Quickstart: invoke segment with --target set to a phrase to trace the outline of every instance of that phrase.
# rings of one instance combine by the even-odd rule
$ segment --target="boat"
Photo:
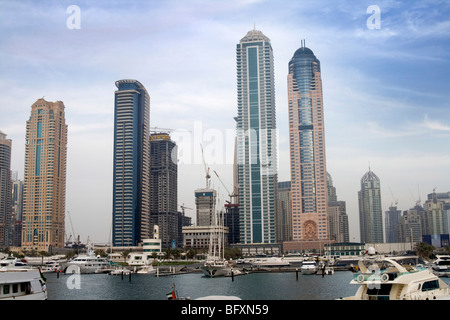
[[[111,272],[107,273],[110,275],[129,275],[131,274],[131,270],[125,268],[119,267],[120,268],[115,268],[109,271]]]
[[[26,260],[15,258],[11,253],[11,255],[1,260],[0,261],[0,268],[7,267],[17,267],[15,268],[24,267],[28,267]]]
[[[47,300],[47,292],[45,282],[39,270],[31,267],[18,267],[4,266],[0,268],[0,300]]]
[[[289,261],[285,261],[284,258],[280,257],[270,257],[266,258],[259,258],[255,259],[252,263],[252,267],[262,268],[279,267],[286,267],[290,266],[290,262]]]
[[[350,283],[360,286],[355,295],[350,297],[342,298],[344,300],[427,300],[450,299],[450,287],[435,275],[428,269],[409,265],[402,265],[392,257],[388,258],[372,256],[359,261],[359,267],[360,273],[354,276],[354,279]]]
[[[301,266],[301,273],[307,275],[311,274],[315,274],[317,271],[317,265],[316,261],[312,260],[304,260]]]
[[[450,277],[450,255],[436,255],[437,259],[433,262],[431,268],[433,273],[439,277]]]
[[[110,268],[110,262],[106,259],[99,256],[95,256],[91,245],[88,245],[88,250],[87,254],[79,255],[71,260],[67,262],[67,266],[64,273],[74,273],[87,274],[102,273],[97,270],[105,270]]]
[[[43,273],[56,272],[60,271],[61,267],[59,263],[56,261],[48,261],[42,266],[41,271]]]
[[[148,264],[150,265],[145,265],[139,268],[135,273],[140,274],[152,274],[156,273],[156,269],[151,265],[153,264]]]
[[[316,274],[321,275],[333,275],[334,273],[334,269],[333,267],[329,265],[328,261],[321,261],[317,267],[317,269]]]
[[[204,261],[200,268],[206,277],[215,277],[231,275],[232,267],[226,260],[222,259],[211,259]]]

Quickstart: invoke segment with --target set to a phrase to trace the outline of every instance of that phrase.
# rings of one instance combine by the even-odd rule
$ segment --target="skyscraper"
[[[254,29],[248,32],[237,45],[237,95],[238,111],[237,122],[237,156],[240,216],[240,240],[242,244],[261,243],[272,243],[276,242],[275,230],[276,195],[277,177],[276,130],[274,77],[273,52],[269,38],[260,31]]]
[[[380,179],[369,169],[361,179],[361,189],[358,193],[360,222],[360,241],[367,243],[383,243],[384,241],[383,231],[381,198]]]
[[[40,98],[31,106],[31,115],[26,124],[26,136],[24,182],[23,205],[22,250],[50,251],[54,248],[63,248],[65,237],[65,207],[66,185],[67,127],[65,120],[65,107],[62,101],[50,102]]]
[[[177,195],[177,146],[170,138],[169,134],[165,133],[155,133],[150,135],[150,203],[151,225],[158,225],[162,248],[167,248],[171,246],[172,242],[178,243],[178,228]]]
[[[127,79],[116,81],[115,85],[118,89],[115,93],[114,142],[113,179],[113,246],[136,246],[144,239],[150,238],[151,233],[150,218],[150,201],[149,196],[150,172],[150,97],[144,86],[139,81]]]
[[[10,240],[11,220],[12,213],[11,196],[11,189],[12,185],[11,178],[11,155],[12,141],[6,138],[7,135],[0,130],[0,246],[11,246]]]
[[[309,48],[305,47],[302,41],[302,46],[296,51],[289,63],[289,73],[287,78],[288,88],[289,122],[290,146],[292,214],[292,240],[297,241],[326,240],[328,236],[327,221],[327,180],[323,108],[322,88],[320,62]]]

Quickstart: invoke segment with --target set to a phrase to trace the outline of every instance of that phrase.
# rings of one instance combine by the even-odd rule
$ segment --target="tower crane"
[[[210,168],[207,165],[205,161],[203,149],[202,144],[200,144],[201,148],[202,154],[203,163],[205,168],[206,182],[206,188],[209,189],[210,187],[210,182],[209,180],[211,177],[209,173]]]
[[[185,207],[184,204],[179,207],[181,207],[183,216],[185,216],[185,209],[194,210],[191,208]]]
[[[216,171],[214,169],[214,172],[221,183],[225,189],[228,194],[228,195],[230,198],[230,199],[229,203],[233,203],[232,198],[237,197],[237,194],[233,193],[230,193],[228,189],[224,183],[221,179]]]

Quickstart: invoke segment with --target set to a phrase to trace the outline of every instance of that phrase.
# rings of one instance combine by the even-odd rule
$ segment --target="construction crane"
[[[393,206],[395,203],[395,207],[397,207],[398,201],[398,199],[395,199],[394,195],[390,187],[389,186],[389,190],[392,196],[394,202],[390,204],[392,205],[390,206]]]
[[[205,161],[203,149],[202,144],[200,144],[201,148],[202,154],[203,163],[205,168],[206,188],[209,189],[210,187],[210,181],[209,181],[211,177],[209,173],[210,168],[207,165]]]
[[[184,204],[179,207],[181,207],[183,216],[185,216],[185,209],[194,210],[191,208],[185,207]]]
[[[235,192],[231,193],[230,193],[228,189],[224,183],[221,179],[216,171],[214,169],[214,172],[221,183],[225,189],[228,194],[229,198],[230,196],[230,201],[226,201],[230,203],[230,204],[233,203],[232,198],[237,197],[237,194]]]

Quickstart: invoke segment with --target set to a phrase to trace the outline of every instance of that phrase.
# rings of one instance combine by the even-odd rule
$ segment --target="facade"
[[[197,219],[197,226],[209,226],[219,224],[216,218],[215,205],[216,207],[216,199],[217,195],[215,190],[208,188],[199,189],[195,190],[196,215]]]
[[[211,226],[187,226],[182,228],[183,237],[184,241],[183,246],[188,249],[195,249],[199,250],[206,249],[210,249],[211,239],[215,239],[213,241],[212,246],[216,246],[220,244],[221,250],[227,245],[228,233],[228,228],[223,226]],[[217,234],[223,234],[223,239],[218,239]]]
[[[150,221],[151,225],[159,225],[159,233],[163,248],[172,247],[174,242],[176,247],[181,244],[178,243],[179,237],[178,231],[179,215],[177,211],[177,148],[175,143],[170,138],[169,134],[163,133],[156,133],[150,135]]]
[[[145,239],[150,238],[152,228],[150,224],[150,138],[150,98],[146,89],[139,81],[127,79],[116,81],[115,101],[114,132],[113,177],[113,246],[137,246]]]
[[[422,231],[423,235],[434,235],[449,234],[446,210],[444,213],[444,208],[445,202],[443,199],[439,199],[437,193],[433,192],[433,193],[428,195],[428,199],[424,202],[424,211],[422,217]]]
[[[23,216],[23,181],[17,179],[17,173],[15,177],[13,173],[12,196],[12,212],[13,220],[12,218],[13,226],[13,231],[12,246],[17,247],[21,247],[22,224]]]
[[[240,214],[240,240],[242,244],[263,243],[272,243],[276,242],[275,229],[277,172],[276,129],[273,52],[269,38],[258,30],[251,30],[240,41],[236,48],[237,60],[237,93],[238,115],[236,119],[237,123],[237,158],[239,206]]]
[[[361,189],[358,193],[359,206],[360,228],[360,236],[361,242],[370,243],[384,243],[382,215],[380,179],[370,169],[361,179]]]
[[[349,231],[348,216],[346,212],[346,201],[337,201],[337,196],[336,189],[333,185],[333,181],[331,176],[328,172],[327,175],[328,203],[328,231],[329,239],[339,242],[349,242]]]
[[[53,248],[63,248],[65,239],[65,215],[66,181],[67,134],[68,128],[65,122],[65,107],[62,101],[50,102],[43,99],[39,99],[32,105],[30,117],[26,124],[26,136],[24,178],[23,204],[22,241],[22,250],[46,251],[51,252]]]
[[[277,195],[277,205],[278,209],[277,218],[277,225],[276,223],[277,231],[277,242],[280,242],[292,240],[291,224],[292,220],[291,199],[291,181],[284,181],[282,182],[278,182]]]
[[[318,246],[322,240],[328,239],[327,202],[327,181],[325,143],[322,87],[320,62],[311,50],[303,45],[295,52],[289,63],[288,86],[289,121],[290,147],[291,179],[292,214],[292,241],[318,241]]]
[[[401,213],[400,209],[398,211],[396,206],[390,206],[388,211],[385,212],[385,218],[386,238],[386,242],[389,243],[393,243],[400,242],[398,236],[398,225],[400,221]]]
[[[396,238],[398,241],[395,242],[405,242],[418,243],[422,241],[422,230],[421,223],[420,214],[422,207],[418,207],[420,208],[415,208],[405,211],[401,217],[400,216],[399,222],[396,229],[397,233]]]
[[[12,216],[11,193],[12,184],[11,179],[11,163],[12,141],[6,138],[6,134],[0,131],[0,247],[10,246],[12,239]]]

